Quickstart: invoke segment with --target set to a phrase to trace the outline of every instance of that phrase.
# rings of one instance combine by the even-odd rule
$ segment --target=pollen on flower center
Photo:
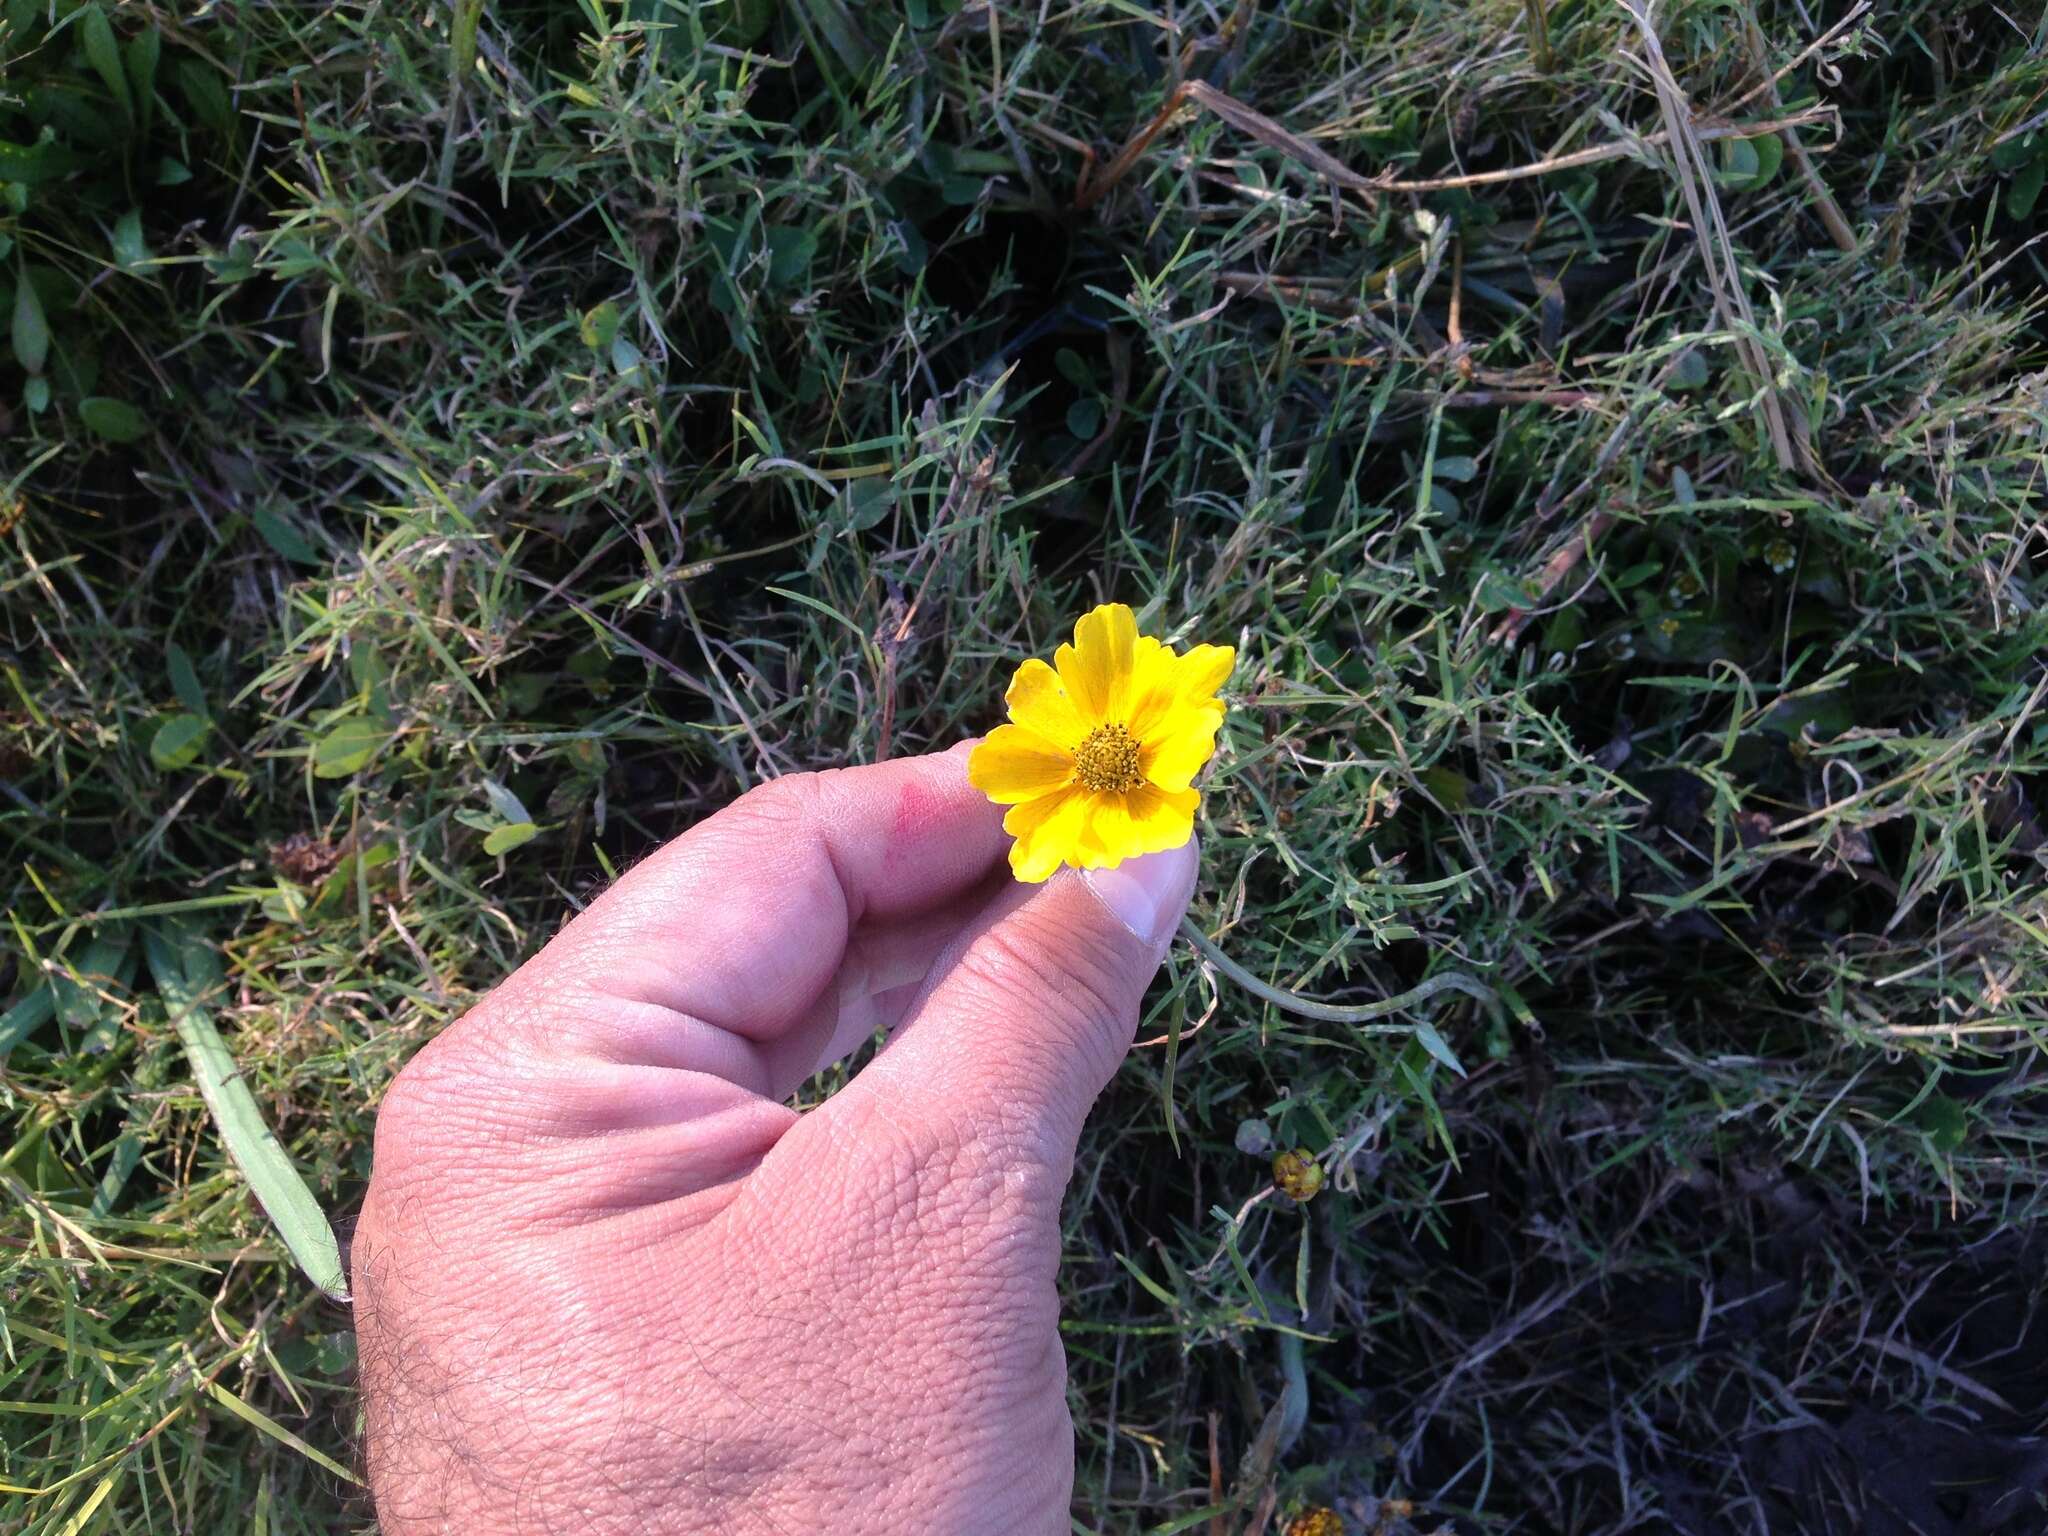
[[[1115,723],[1095,727],[1075,751],[1075,772],[1082,784],[1091,790],[1108,793],[1125,793],[1141,781],[1139,744],[1122,723]]]

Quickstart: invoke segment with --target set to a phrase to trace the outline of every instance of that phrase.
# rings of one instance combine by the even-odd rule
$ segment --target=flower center
[[[1139,745],[1122,723],[1101,725],[1092,730],[1075,752],[1075,771],[1082,784],[1091,790],[1107,793],[1125,793],[1141,782]]]

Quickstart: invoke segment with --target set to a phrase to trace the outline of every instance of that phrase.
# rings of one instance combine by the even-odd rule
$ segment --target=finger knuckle
[[[767,828],[787,829],[806,825],[815,818],[828,794],[831,775],[829,771],[786,774],[767,781],[749,791],[733,804],[731,811]]]
[[[963,957],[959,968],[993,1006],[1032,1011],[1031,1028],[1022,1037],[1047,1041],[1056,1051],[1087,1053],[1091,1065],[1103,1065],[1094,1059],[1109,1052],[1126,1009],[1117,959],[1101,942],[1088,937],[1049,933],[1021,914],[980,937]]]

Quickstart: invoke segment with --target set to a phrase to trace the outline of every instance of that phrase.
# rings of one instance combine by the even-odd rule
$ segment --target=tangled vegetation
[[[1235,644],[1240,658],[1202,816],[1201,948],[1177,950],[1076,1165],[1062,1286],[1080,1458],[1074,1530],[1269,1536],[1324,1508],[1354,1531],[2023,1533],[2048,1527],[2048,1322],[2041,1315],[2048,728],[2042,491],[2048,420],[2035,207],[2048,160],[2048,33],[1995,5],[1775,0],[1071,0],[581,0],[438,4],[0,0],[0,826],[8,918],[0,951],[0,1533],[357,1530],[349,1313],[307,1278],[225,1149],[262,1120],[346,1242],[379,1095],[401,1063],[626,863],[766,776],[941,747],[998,721],[1002,678],[1092,602],[1128,601],[1152,634]]]

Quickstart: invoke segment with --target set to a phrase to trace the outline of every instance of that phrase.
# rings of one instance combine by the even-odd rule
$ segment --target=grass
[[[1596,0],[842,5],[838,0],[167,6],[141,0],[0,3],[1,830],[8,914],[0,970],[0,1532],[357,1530],[349,1314],[306,1278],[223,1146],[262,1163],[258,1115],[346,1239],[378,1096],[400,1064],[624,864],[764,777],[946,744],[993,722],[1004,675],[1094,599],[1130,600],[1153,632],[1240,645],[1193,923],[1078,1161],[1063,1282],[1081,1460],[1075,1529],[1275,1535],[1301,1505],[1334,1504],[1355,1532],[2018,1532],[2044,1529],[2044,898],[2044,269],[2029,217],[2048,159],[2048,37],[1999,7],[1667,2],[1648,24]],[[1273,1150],[1316,1153],[1328,1182],[1299,1208],[1271,1193]]]

